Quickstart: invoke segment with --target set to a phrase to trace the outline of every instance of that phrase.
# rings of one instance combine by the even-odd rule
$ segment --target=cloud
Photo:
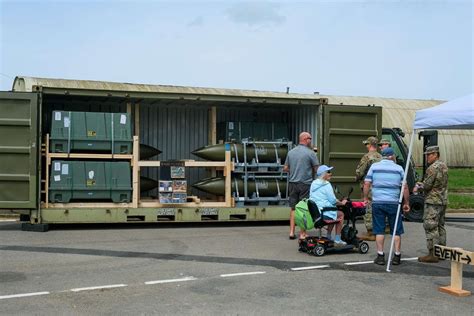
[[[198,27],[203,25],[204,24],[204,20],[202,16],[199,16],[197,17],[187,24],[188,27]]]
[[[226,10],[226,14],[230,19],[232,21],[236,23],[246,24],[249,26],[257,26],[271,24],[276,25],[280,25],[285,22],[286,18],[278,13],[280,5],[275,3],[259,2],[254,3],[250,2],[242,3],[236,4]]]

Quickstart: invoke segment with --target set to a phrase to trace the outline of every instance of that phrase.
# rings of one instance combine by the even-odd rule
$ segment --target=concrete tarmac
[[[240,315],[337,314],[378,314],[443,315],[448,314],[473,315],[474,296],[460,298],[439,292],[437,287],[450,284],[450,263],[446,261],[435,264],[423,264],[411,259],[426,253],[423,226],[418,223],[405,223],[405,234],[402,238],[402,257],[408,260],[386,272],[384,266],[374,265],[375,243],[371,241],[368,255],[355,252],[338,253],[317,257],[298,252],[297,242],[288,238],[288,227],[280,225],[243,224],[225,225],[69,225],[55,226],[46,233],[22,232],[18,222],[0,222],[0,315],[42,315],[61,314],[84,315],[111,314],[136,315],[173,314]],[[474,251],[474,223],[447,223],[448,245]],[[474,293],[474,266],[464,265],[463,288]],[[390,237],[384,247],[388,253]]]

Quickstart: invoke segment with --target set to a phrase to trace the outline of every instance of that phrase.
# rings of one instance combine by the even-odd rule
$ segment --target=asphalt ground
[[[402,239],[402,257],[408,260],[386,272],[384,267],[371,263],[375,256],[375,244],[371,241],[368,255],[355,252],[334,253],[319,257],[298,252],[297,242],[289,239],[287,225],[264,224],[204,225],[189,224],[157,225],[54,225],[50,231],[43,233],[21,231],[19,222],[0,222],[0,315],[40,315],[63,314],[71,315],[122,314],[146,315],[161,314],[251,315],[316,314],[377,314],[444,315],[449,314],[472,315],[474,310],[474,297],[455,297],[438,291],[438,287],[450,284],[450,263],[446,261],[435,264],[423,264],[411,259],[426,253],[423,226],[418,223],[405,223],[405,234]],[[474,222],[461,223],[447,223],[448,245],[474,251]],[[464,265],[463,288],[474,293],[474,266]],[[387,253],[389,248],[389,238],[384,245]]]

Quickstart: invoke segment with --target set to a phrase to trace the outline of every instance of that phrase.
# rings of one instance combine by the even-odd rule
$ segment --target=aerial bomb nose
[[[204,192],[216,195],[222,195],[223,189],[224,188],[220,188],[223,184],[224,183],[224,179],[219,177],[216,177],[212,178],[208,178],[201,180],[191,185],[195,188]]]
[[[156,188],[158,187],[158,181],[155,180],[147,177],[141,176],[140,179],[140,190],[141,192],[145,192]]]
[[[203,159],[213,161],[221,161],[225,160],[225,151],[224,144],[219,144],[217,145],[205,146],[197,149],[191,153]]]
[[[140,153],[140,159],[147,159],[160,154],[163,152],[154,147],[148,145],[142,144],[140,144],[140,149],[139,147]]]

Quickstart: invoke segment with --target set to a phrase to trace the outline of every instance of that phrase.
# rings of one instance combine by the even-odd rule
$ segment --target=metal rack
[[[285,145],[289,151],[292,147],[292,142],[284,140],[278,141],[256,141],[246,139],[242,140],[243,150],[243,162],[239,161],[236,143],[234,145],[234,156],[233,158],[235,167],[234,172],[234,184],[235,190],[233,194],[237,206],[241,206],[246,203],[257,203],[260,205],[266,205],[270,202],[278,204],[286,204],[288,200],[288,178],[287,173],[283,171],[284,163],[278,153],[278,148]],[[264,180],[269,179],[275,181],[277,192],[276,196],[264,197],[260,196],[259,180]],[[275,155],[274,162],[260,162],[259,156],[259,152],[268,150],[263,147],[259,147],[259,145],[273,145]],[[248,162],[247,147],[253,145],[255,156],[251,161]],[[239,192],[237,179],[238,175],[243,181],[243,192]],[[255,181],[255,192],[249,192],[249,180]],[[283,191],[283,183],[286,184]]]

